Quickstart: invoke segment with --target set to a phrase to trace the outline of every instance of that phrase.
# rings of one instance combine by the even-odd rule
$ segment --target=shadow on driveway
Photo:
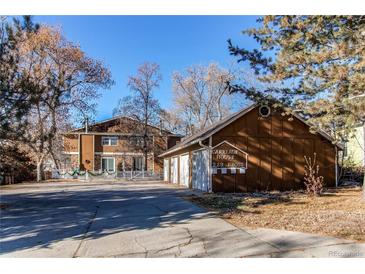
[[[52,243],[66,239],[72,239],[97,238],[124,231],[143,229],[151,229],[169,224],[182,223],[195,218],[199,218],[205,214],[204,210],[177,197],[182,191],[161,188],[137,189],[133,190],[120,188],[112,188],[107,190],[99,189],[77,191],[73,190],[42,193],[43,192],[31,193],[9,194],[1,195],[1,202],[9,204],[8,208],[0,211],[0,229],[0,254],[36,247],[46,248]]]

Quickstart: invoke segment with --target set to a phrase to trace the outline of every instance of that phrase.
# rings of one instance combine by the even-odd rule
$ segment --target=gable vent
[[[270,107],[265,105],[261,105],[263,106],[260,106],[259,111],[260,116],[263,117],[268,117],[270,115],[271,111]]]

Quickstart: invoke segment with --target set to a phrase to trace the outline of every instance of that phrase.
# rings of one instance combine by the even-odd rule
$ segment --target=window
[[[102,170],[105,171],[105,170],[109,172],[114,172],[115,170],[115,158],[108,157],[106,158],[102,158]]]
[[[102,138],[102,145],[105,146],[116,146],[118,141],[118,137],[116,136],[112,136],[108,137],[104,136]]]
[[[71,155],[63,155],[62,159],[61,160],[61,168],[67,170],[72,168]]]
[[[71,167],[71,159],[70,158],[66,158],[64,163],[65,169],[70,169]]]

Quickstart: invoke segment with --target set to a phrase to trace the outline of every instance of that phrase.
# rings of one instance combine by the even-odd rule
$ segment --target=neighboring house
[[[204,191],[223,192],[250,192],[255,191],[300,189],[304,187],[303,183],[305,163],[304,156],[312,157],[315,152],[320,169],[319,173],[323,176],[325,185],[331,187],[336,186],[337,178],[337,150],[341,148],[332,144],[331,139],[326,133],[322,132],[315,134],[310,133],[309,126],[303,118],[298,115],[289,118],[281,116],[281,111],[277,111],[267,106],[253,105],[228,117],[197,133],[180,141],[177,145],[160,155],[164,160],[164,180],[169,182]]]
[[[93,124],[86,128],[80,128],[63,134],[64,148],[62,163],[62,169],[69,170],[76,169],[92,171],[106,171],[110,172],[119,171],[136,171],[144,169],[143,136],[143,125],[139,122],[131,118],[120,116]],[[160,153],[172,147],[180,140],[181,136],[172,133],[151,125],[148,128],[148,160],[147,167],[148,171],[158,172],[162,172],[162,160],[157,157]]]
[[[356,127],[355,130],[354,136],[345,144],[344,151],[344,156],[347,161],[353,165],[357,167],[364,167],[365,165],[365,126],[359,125],[361,126]]]

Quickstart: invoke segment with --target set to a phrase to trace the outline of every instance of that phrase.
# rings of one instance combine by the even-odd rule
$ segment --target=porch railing
[[[163,180],[163,173],[159,173],[151,171],[117,171],[113,172],[103,171],[93,171],[95,172],[87,171],[80,171],[74,170],[76,171],[64,170],[55,170],[52,176],[53,178],[70,179],[92,180],[103,179],[113,179],[136,180],[134,181],[140,180],[144,180],[148,179],[153,180]]]

